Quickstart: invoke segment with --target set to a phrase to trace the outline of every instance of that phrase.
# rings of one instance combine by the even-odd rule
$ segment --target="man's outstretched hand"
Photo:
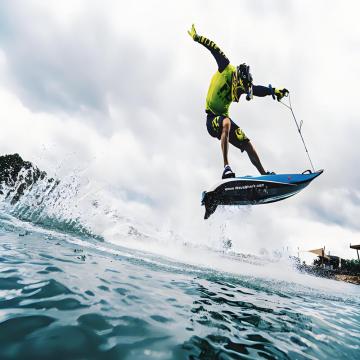
[[[195,26],[193,23],[192,26],[190,30],[188,30],[188,34],[192,37],[193,40],[196,40],[197,36],[198,36],[196,31]]]
[[[285,96],[288,96],[289,92],[286,88],[281,89],[275,88],[274,92],[278,102],[279,101]]]

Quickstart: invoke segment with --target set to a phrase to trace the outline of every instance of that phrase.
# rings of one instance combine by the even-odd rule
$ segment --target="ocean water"
[[[0,359],[261,359],[360,359],[360,290],[357,286],[297,273],[289,264],[255,263],[237,254],[187,248],[185,252],[195,253],[195,258],[214,260],[197,265],[193,258],[182,261],[150,251],[138,250],[106,242],[82,232],[59,230],[19,219],[3,209],[0,213]]]

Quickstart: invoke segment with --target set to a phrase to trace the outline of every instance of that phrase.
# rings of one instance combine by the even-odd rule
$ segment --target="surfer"
[[[236,177],[230,166],[228,159],[228,146],[229,142],[234,146],[247,153],[251,162],[257,169],[261,175],[268,174],[265,170],[254,147],[249,139],[242,130],[229,116],[229,107],[232,102],[238,102],[242,94],[246,94],[246,100],[251,100],[253,96],[262,97],[270,95],[279,101],[288,94],[288,90],[284,88],[274,88],[270,85],[267,87],[259,85],[253,85],[253,81],[249,66],[244,63],[236,67],[230,64],[229,60],[226,56],[214,42],[204,37],[197,34],[194,24],[188,32],[193,40],[201,44],[211,52],[217,62],[218,70],[213,76],[208,91],[206,101],[206,107],[207,119],[206,123],[207,129],[210,135],[217,138],[221,141],[221,147],[223,156],[224,166],[222,179]]]

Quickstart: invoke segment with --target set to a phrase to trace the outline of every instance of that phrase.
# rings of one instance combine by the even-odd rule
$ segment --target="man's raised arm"
[[[211,52],[214,57],[216,61],[218,66],[218,70],[220,73],[227,67],[230,62],[228,58],[226,56],[214,42],[210,40],[203,36],[198,35],[195,29],[196,28],[193,24],[191,30],[188,31],[188,33],[192,38],[195,41],[201,44],[205,47]]]

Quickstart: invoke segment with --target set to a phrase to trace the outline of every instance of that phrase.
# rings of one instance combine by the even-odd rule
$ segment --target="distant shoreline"
[[[337,280],[338,281],[342,281],[358,285],[360,285],[360,273],[353,273],[339,269],[334,270],[330,269],[322,268],[318,266],[307,265],[303,264],[297,266],[298,270],[315,276],[320,277]]]
[[[360,285],[360,275],[350,275],[340,274],[336,274],[335,277],[336,280],[341,281],[342,281],[358,285]]]

